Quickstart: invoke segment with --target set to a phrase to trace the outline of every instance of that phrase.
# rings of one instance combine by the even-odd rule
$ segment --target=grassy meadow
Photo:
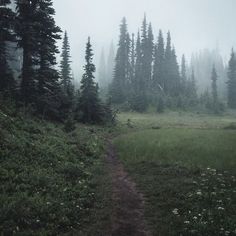
[[[120,122],[123,126],[123,133],[114,139],[114,143],[119,157],[146,197],[146,216],[154,235],[236,235],[236,131],[235,129],[236,117],[233,113],[220,116],[173,112],[170,112],[159,115],[150,114],[120,113],[119,118]]]

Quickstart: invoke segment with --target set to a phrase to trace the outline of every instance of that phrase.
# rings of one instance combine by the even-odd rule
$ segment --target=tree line
[[[93,53],[91,43],[89,37],[86,47],[85,57],[86,63],[84,67],[84,73],[79,90],[75,91],[71,70],[70,51],[69,41],[67,31],[64,35],[59,69],[57,69],[56,55],[59,51],[56,42],[61,39],[62,30],[56,24],[54,18],[55,13],[52,0],[15,0],[16,11],[14,11],[10,8],[11,0],[2,0],[0,3],[0,13],[1,17],[0,26],[0,93],[3,98],[12,99],[21,107],[30,107],[33,112],[42,117],[62,121],[71,121],[75,119],[83,122],[96,123],[105,122],[113,118],[112,112],[109,105],[102,103],[99,97],[98,86],[94,81],[94,73],[96,69],[93,63]],[[22,49],[22,65],[19,79],[14,77],[9,64],[10,56],[8,52],[8,47],[9,43],[17,44],[17,47]]]
[[[128,28],[126,18],[123,18],[120,27],[120,33],[117,52],[115,60],[115,64],[113,80],[110,86],[109,95],[112,103],[135,111],[142,112],[146,111],[149,106],[154,106],[157,110],[161,112],[166,108],[174,108],[187,109],[199,106],[203,106],[215,112],[220,112],[224,107],[223,102],[219,99],[218,92],[218,73],[214,64],[211,65],[212,74],[210,78],[204,78],[210,80],[212,85],[210,89],[201,94],[198,93],[194,69],[190,69],[190,74],[187,70],[186,60],[183,54],[180,66],[178,63],[175,48],[172,42],[170,31],[168,33],[165,41],[162,30],[159,30],[157,42],[155,42],[152,28],[152,24],[147,22],[146,16],[144,16],[141,29],[136,35],[128,33]],[[230,108],[236,108],[235,106],[232,106],[232,100],[236,101],[233,97],[236,93],[235,59],[233,50],[228,68],[228,99],[227,103]]]

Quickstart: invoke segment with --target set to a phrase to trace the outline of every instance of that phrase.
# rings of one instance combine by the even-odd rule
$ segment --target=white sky
[[[192,53],[206,48],[213,49],[218,47],[224,58],[228,58],[232,46],[236,47],[236,0],[54,0],[54,6],[56,10],[56,22],[63,30],[67,29],[70,41],[73,65],[73,69],[76,76],[81,71],[87,37],[91,35],[91,39],[95,53],[95,61],[100,58],[101,47],[104,47],[107,53],[112,38],[116,45],[119,33],[119,24],[124,15],[127,19],[129,31],[136,33],[141,24],[145,12],[146,12],[148,21],[152,22],[156,37],[160,28],[166,33],[169,29],[172,35],[172,39],[176,49],[178,56],[185,53],[188,59]]]

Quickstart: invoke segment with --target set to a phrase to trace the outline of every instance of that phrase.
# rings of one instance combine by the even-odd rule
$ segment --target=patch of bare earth
[[[112,221],[112,229],[111,236],[151,236],[146,223],[144,219],[144,198],[142,194],[137,190],[136,185],[131,179],[128,175],[123,166],[116,156],[115,151],[113,146],[109,141],[108,147],[107,160],[108,166],[112,180],[112,203],[113,205],[111,221]]]

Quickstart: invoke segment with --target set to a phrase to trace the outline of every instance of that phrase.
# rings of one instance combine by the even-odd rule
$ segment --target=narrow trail
[[[112,199],[113,203],[112,216],[112,236],[151,236],[146,223],[144,219],[144,198],[142,194],[137,191],[135,183],[131,179],[128,175],[123,166],[116,156],[115,151],[113,146],[110,141],[108,144],[107,160],[108,166],[112,180]]]

